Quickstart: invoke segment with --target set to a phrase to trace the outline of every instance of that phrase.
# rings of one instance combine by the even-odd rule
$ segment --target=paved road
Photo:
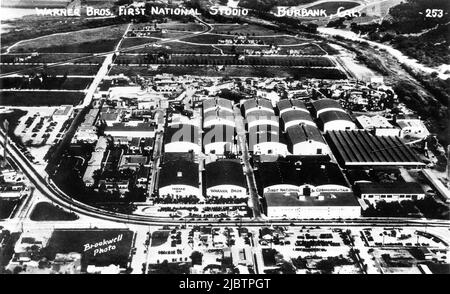
[[[250,195],[250,201],[253,211],[253,215],[255,219],[261,219],[261,207],[257,190],[256,181],[254,176],[253,169],[250,163],[250,158],[249,153],[246,136],[245,123],[240,111],[239,107],[234,106],[234,116],[235,120],[239,146],[242,153],[242,160],[244,164],[244,168],[248,187]]]
[[[130,215],[116,213],[99,209],[73,199],[62,191],[49,180],[44,178],[41,174],[18,149],[12,141],[8,146],[8,154],[10,158],[22,171],[36,188],[41,193],[49,200],[65,209],[73,211],[82,216],[120,223],[129,224],[146,225],[166,225],[183,224],[187,221],[181,218],[179,219],[170,219],[161,217]],[[378,226],[443,226],[450,227],[450,221],[446,220],[431,220],[400,218],[368,218],[346,219],[326,220],[314,219],[293,220],[285,219],[261,220],[260,218],[248,219],[234,218],[236,219],[210,219],[206,220],[202,219],[190,219],[188,222],[192,224],[207,224],[214,222],[216,226],[225,226],[241,224],[247,226],[261,226],[282,225],[297,224],[305,225],[342,226],[359,226],[363,225]],[[0,138],[3,138],[3,129],[0,132]],[[3,139],[0,139],[0,145],[4,144]]]

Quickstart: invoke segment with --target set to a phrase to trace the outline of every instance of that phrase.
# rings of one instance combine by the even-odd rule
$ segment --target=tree
[[[190,257],[191,261],[192,261],[192,265],[200,265],[202,264],[202,260],[203,254],[197,251],[193,251]]]
[[[281,264],[280,269],[281,273],[284,274],[295,274],[296,272],[296,271],[293,265],[290,263],[286,261],[285,261]]]
[[[334,264],[331,260],[327,259],[325,259],[320,261],[316,264],[316,268],[321,271],[325,274],[331,274],[334,270]]]

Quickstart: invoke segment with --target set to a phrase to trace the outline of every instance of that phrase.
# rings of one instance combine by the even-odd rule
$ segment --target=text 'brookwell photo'
[[[171,274],[158,282],[176,290],[191,289],[210,293],[248,289],[278,289],[279,282],[291,280],[286,274],[364,275],[371,274],[450,274],[450,166],[449,162],[450,40],[450,3],[446,0],[14,0],[2,0],[0,14],[0,274]],[[151,283],[160,278],[147,276]]]

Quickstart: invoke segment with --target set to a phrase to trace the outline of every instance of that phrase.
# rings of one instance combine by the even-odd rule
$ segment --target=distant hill
[[[2,7],[15,8],[36,8],[34,7],[43,8],[64,8],[74,0],[4,0],[0,2]],[[98,4],[102,2],[109,3],[118,1],[116,0],[82,0],[82,4],[86,4],[90,2]]]

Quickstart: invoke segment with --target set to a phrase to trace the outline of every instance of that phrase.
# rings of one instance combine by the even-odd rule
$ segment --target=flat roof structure
[[[359,125],[364,129],[371,130],[371,129],[380,128],[396,128],[391,124],[390,124],[388,120],[384,117],[379,115],[377,115],[370,117],[365,115],[361,115],[361,116],[356,117],[356,119]]]
[[[419,183],[413,182],[402,182],[400,183],[356,183],[355,188],[355,192],[362,194],[425,194],[422,188]]]
[[[334,193],[322,194],[319,196],[306,196],[301,200],[298,198],[296,193],[266,193],[265,197],[268,207],[275,206],[279,206],[283,207],[290,206],[339,206],[337,207],[346,206],[351,206],[360,207],[359,203],[353,193],[347,192],[338,192]]]
[[[326,138],[333,152],[341,166],[349,167],[360,166],[370,167],[371,166],[387,166],[424,167],[425,165],[418,157],[416,153],[409,147],[404,144],[398,137],[392,136],[373,136],[370,132],[361,130],[355,130],[351,131],[330,131],[326,133]]]

